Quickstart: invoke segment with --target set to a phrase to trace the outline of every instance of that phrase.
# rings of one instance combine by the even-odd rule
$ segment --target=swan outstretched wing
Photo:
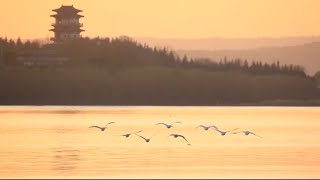
[[[216,126],[212,125],[207,128],[211,128],[218,129]]]
[[[110,122],[104,127],[106,127],[111,124],[116,123],[114,122]]]
[[[158,123],[155,125],[163,125],[167,127],[170,126],[168,124],[164,123]]]
[[[262,137],[252,132],[249,132],[249,134],[252,134],[258,137],[262,138]]]
[[[234,132],[231,134],[237,134],[242,133],[244,132]]]
[[[195,128],[197,128],[202,127],[203,129],[207,128],[207,127],[203,125],[200,125]]]
[[[235,129],[227,131],[225,132],[230,132],[240,129],[238,128]]]
[[[136,134],[142,132],[142,130],[132,133],[129,134]]]
[[[146,140],[148,139],[140,135],[136,134],[134,134],[145,140]]]
[[[217,128],[212,129],[216,131],[218,132],[221,133],[223,132]]]
[[[172,125],[176,123],[183,123],[179,121],[177,121],[171,124]]]
[[[88,128],[94,128],[103,129],[101,127],[97,126],[91,126]]]
[[[180,137],[184,139],[185,141],[189,143],[189,141],[182,135],[178,135],[178,137]]]

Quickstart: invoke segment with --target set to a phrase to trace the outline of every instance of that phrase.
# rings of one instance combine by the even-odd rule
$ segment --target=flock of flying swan
[[[219,127],[212,125],[208,126],[202,125],[200,125],[195,128],[201,128],[206,131],[207,131],[210,129],[212,129],[217,132],[222,136],[225,136],[227,133],[232,134],[237,134],[241,133],[247,136],[250,135],[252,135],[262,138],[262,137],[250,131],[235,131],[239,129],[238,128],[227,131],[223,131],[218,128]],[[156,135],[150,136],[152,137],[147,138],[139,134],[140,132],[141,134],[142,130],[139,131],[120,135],[126,138],[128,138],[132,135],[136,135],[136,136],[141,138],[142,139],[147,143],[151,141],[151,139]],[[168,129],[172,128],[174,124],[183,123],[179,121],[177,121],[170,124],[165,123],[161,122],[154,125],[163,125],[164,127]],[[191,145],[185,136],[184,136],[180,134],[170,134],[169,137],[177,138],[181,138],[185,140],[188,144],[186,145]],[[91,126],[88,128],[96,128],[100,130],[101,131],[105,131],[109,125],[114,123],[116,122],[108,122],[104,127],[96,126]]]

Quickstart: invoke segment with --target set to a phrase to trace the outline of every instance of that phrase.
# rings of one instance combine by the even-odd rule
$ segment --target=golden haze
[[[92,1],[84,0],[30,0],[26,1],[18,0],[1,0],[0,13],[1,23],[0,36],[6,36],[10,38],[38,38],[51,37],[53,33],[48,31],[54,19],[49,16],[54,13],[50,10],[60,7],[62,5],[73,5],[77,8],[85,11],[81,14],[85,15],[82,21],[86,30],[82,35],[91,37],[100,36],[110,36],[127,35],[137,37],[143,36],[148,37],[170,38],[174,37],[185,38],[224,37],[228,38],[239,37],[272,37],[295,36],[307,36],[318,35],[320,31],[320,25],[318,17],[320,17],[320,1],[316,0],[279,0],[275,1],[267,0],[158,0],[96,0]]]

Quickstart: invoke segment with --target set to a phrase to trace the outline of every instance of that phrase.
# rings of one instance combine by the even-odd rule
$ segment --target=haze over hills
[[[239,50],[259,48],[268,47],[279,47],[299,45],[309,43],[316,42],[320,42],[320,36],[307,36],[303,37],[295,37],[273,38],[215,38],[193,39],[189,39],[169,38],[163,39],[159,38],[137,37],[133,37],[138,41],[146,43],[153,46],[159,46],[163,47],[164,46],[174,50],[206,50],[210,51],[217,50]]]
[[[185,54],[189,56],[195,58],[209,58],[213,60],[218,61],[226,56],[228,59],[232,59],[236,58],[247,59],[250,63],[252,60],[266,62],[270,63],[278,61],[283,64],[299,64],[305,67],[307,74],[313,75],[320,70],[320,42],[313,42],[315,43],[310,43],[299,45],[290,46],[282,47],[277,47],[259,48],[243,50],[219,50],[215,51],[197,50],[180,50],[176,52],[181,56]]]
[[[213,60],[218,61],[226,56],[228,58],[239,58],[246,59],[249,61],[256,60],[271,63],[277,61],[283,64],[299,64],[306,68],[306,72],[311,75],[320,70],[320,36],[307,36],[305,37],[297,37],[275,38],[218,38],[196,39],[168,39],[146,38],[136,38],[138,41],[147,43],[154,46],[164,46],[174,50],[182,57],[185,54],[190,57],[197,58],[209,58]]]

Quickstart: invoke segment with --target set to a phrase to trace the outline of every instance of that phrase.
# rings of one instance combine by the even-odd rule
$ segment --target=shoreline
[[[253,106],[260,107],[262,106],[267,107],[316,107],[320,106],[320,99],[306,100],[282,100],[278,99],[280,100],[266,100],[258,102],[253,102],[231,103],[209,104],[177,104],[173,103],[163,104],[142,104],[138,103],[134,104],[135,103],[125,104],[92,104],[74,104],[70,103],[52,104],[23,104],[25,103],[19,104],[1,104],[0,102],[0,109],[2,105],[3,106],[34,106],[38,107],[45,106],[77,106],[81,107],[90,106],[94,107],[95,106],[99,107],[103,106],[107,106],[126,107],[124,106],[141,107],[148,106],[155,107],[159,106],[160,107],[178,107],[176,106],[183,107],[255,107]]]

